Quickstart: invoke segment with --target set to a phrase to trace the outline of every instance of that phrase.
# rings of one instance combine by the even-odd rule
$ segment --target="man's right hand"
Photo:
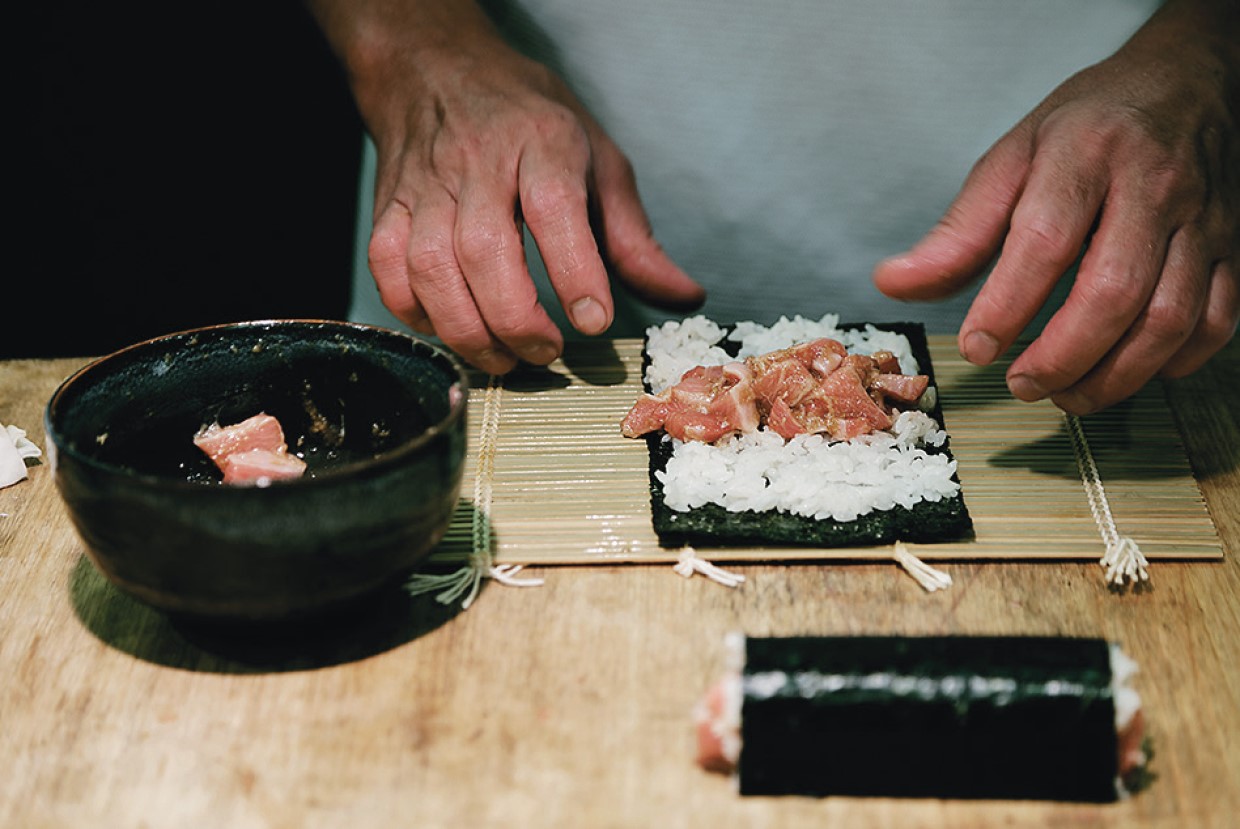
[[[559,300],[577,331],[599,335],[610,326],[614,313],[608,271],[645,300],[668,308],[691,309],[702,302],[705,291],[671,261],[654,240],[629,162],[556,75],[506,46],[483,12],[471,3],[411,0],[394,10],[381,3],[344,4],[333,0],[314,0],[311,6],[346,65],[363,118],[378,150],[374,221],[369,247],[369,263],[384,304],[400,319],[422,333],[434,334],[474,366],[490,373],[506,373],[520,360],[545,365],[560,355],[564,338],[540,303],[524,260],[523,223],[530,229]]]

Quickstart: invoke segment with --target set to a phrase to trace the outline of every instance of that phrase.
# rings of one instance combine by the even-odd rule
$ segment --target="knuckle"
[[[1238,313],[1233,308],[1230,312],[1224,311],[1206,313],[1199,322],[1195,334],[1196,339],[1202,344],[1203,349],[1212,354],[1227,345],[1236,334],[1238,323]]]
[[[531,182],[522,196],[522,212],[529,221],[536,224],[549,222],[578,210],[587,199],[586,183],[573,177],[556,175]]]
[[[456,260],[452,247],[438,234],[416,234],[411,239],[407,250],[404,254],[410,280],[415,282],[428,281],[435,283],[441,282],[453,276],[457,270]]]
[[[487,222],[472,222],[458,228],[455,244],[457,259],[468,268],[486,267],[494,263],[504,261],[507,257],[515,240],[515,235]]]
[[[433,321],[440,337],[445,345],[471,362],[475,362],[481,357],[495,351],[494,344],[490,333],[480,320],[467,321],[463,319],[441,321]]]
[[[1147,300],[1148,292],[1145,284],[1129,270],[1114,264],[1107,263],[1092,268],[1086,278],[1078,279],[1075,290],[1091,313],[1102,319],[1111,319],[1133,315]]]
[[[1197,223],[1188,223],[1178,228],[1172,241],[1173,248],[1178,246],[1182,256],[1187,259],[1195,259],[1204,263],[1212,259],[1212,242],[1208,229]]]
[[[1202,252],[1202,256],[1212,260],[1221,259],[1240,254],[1240,211],[1234,213],[1222,210],[1211,210],[1195,225],[1185,225],[1194,228],[1198,234],[1197,249]]]
[[[388,273],[403,266],[404,262],[404,247],[400,239],[393,234],[375,231],[370,238],[367,250],[368,263],[372,272],[377,275],[383,273]]]
[[[389,284],[377,283],[381,301],[390,312],[399,319],[412,325],[423,318],[420,312],[420,306],[409,289],[401,290]]]
[[[468,326],[443,326],[440,336],[444,343],[454,351],[468,358],[477,355],[486,349],[489,339],[484,332],[467,327]]]
[[[1182,342],[1190,335],[1196,326],[1197,318],[1196,309],[1180,299],[1170,297],[1166,299],[1157,298],[1151,301],[1145,312],[1142,326],[1148,334],[1160,341]]]
[[[502,311],[487,320],[488,326],[495,337],[504,342],[514,342],[530,336],[536,332],[541,318],[537,304],[531,305],[515,305],[505,303],[502,307]]]
[[[425,319],[424,311],[409,283],[402,279],[384,279],[376,274],[375,285],[382,305],[387,309],[398,319],[405,323],[416,327],[417,322]]]
[[[596,166],[605,168],[606,176],[609,180],[619,183],[626,187],[635,191],[637,186],[636,171],[630,158],[612,144],[602,151],[596,153],[594,157]]]
[[[1076,258],[1079,251],[1075,236],[1060,220],[1044,213],[1036,213],[1031,216],[1025,217],[1019,227],[1019,232],[1023,242],[1029,247],[1041,252],[1042,257],[1066,265]]]
[[[377,275],[383,272],[403,271],[404,253],[410,230],[409,213],[397,202],[391,202],[379,213],[373,226],[367,247],[368,262],[373,273]]]
[[[566,145],[570,149],[585,151],[588,147],[588,138],[578,115],[564,105],[552,104],[540,110],[532,120],[532,129],[544,140]]]
[[[1028,378],[1046,393],[1058,393],[1077,382],[1088,372],[1094,360],[1071,345],[1058,340],[1049,340],[1045,333],[1034,341],[1009,369],[1009,375],[1018,374]]]
[[[1204,219],[1212,197],[1210,187],[1194,166],[1182,163],[1173,158],[1159,157],[1142,166],[1140,181],[1134,184],[1139,188],[1139,197],[1153,216],[1166,215],[1172,216],[1184,222],[1198,222]]]

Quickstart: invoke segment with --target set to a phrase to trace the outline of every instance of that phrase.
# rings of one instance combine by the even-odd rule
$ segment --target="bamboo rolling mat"
[[[641,391],[641,341],[635,339],[571,344],[564,358],[546,369],[530,370],[495,381],[479,375],[471,392],[469,448],[460,508],[431,562],[444,564],[466,560],[478,544],[490,544],[496,564],[602,564],[675,562],[680,551],[661,547],[651,526],[646,443],[621,437],[618,424]],[[976,537],[965,541],[907,546],[918,558],[943,560],[1100,559],[1106,548],[1086,494],[1066,418],[1049,402],[1026,404],[1011,399],[1004,382],[1005,363],[979,369],[960,358],[950,337],[930,337],[930,347],[945,418],[967,506],[975,524]],[[1194,477],[1160,384],[1155,383],[1124,404],[1081,420],[1118,532],[1133,539],[1148,559],[1220,559],[1223,547]],[[701,554],[714,561],[890,559],[891,546],[842,548],[764,547],[709,548]]]

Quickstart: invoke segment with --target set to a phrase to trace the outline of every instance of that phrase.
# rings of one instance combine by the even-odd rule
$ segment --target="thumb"
[[[937,224],[911,250],[881,261],[872,274],[876,287],[884,294],[897,299],[916,300],[940,299],[957,292],[981,274],[1000,251],[1016,203],[1028,175],[1031,151],[1015,132],[1002,139],[978,161],[966,179],[959,193]]]

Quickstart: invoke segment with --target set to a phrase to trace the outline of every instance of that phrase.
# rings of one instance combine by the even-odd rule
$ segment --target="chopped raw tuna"
[[[211,458],[223,473],[225,484],[248,484],[264,486],[274,480],[300,477],[305,471],[305,462],[296,456],[289,454],[281,426],[275,418],[263,412],[227,428],[214,423],[201,429],[194,437],[194,443]]]
[[[741,737],[740,733],[739,710],[734,703],[739,694],[741,678],[737,675],[730,674],[711,686],[695,710],[697,746],[697,760],[702,769],[728,774],[734,772],[737,766]]]
[[[915,404],[925,392],[928,386],[928,377],[924,375],[880,374],[874,380],[870,387],[871,393],[880,392],[886,397],[902,403]]]
[[[229,484],[246,483],[261,484],[262,479],[273,480],[300,477],[305,469],[305,462],[291,454],[262,449],[254,449],[228,455],[221,459],[220,465],[224,475],[224,482]]]
[[[201,429],[194,437],[194,443],[214,460],[218,460],[233,453],[261,449],[275,452],[286,451],[286,444],[282,429],[277,419],[264,413],[260,413],[234,425],[226,427],[214,423]]]
[[[764,425],[787,440],[799,434],[822,433],[835,440],[845,440],[890,427],[899,407],[915,405],[929,386],[928,376],[900,374],[898,361],[890,352],[880,351],[871,356],[849,354],[840,342],[825,338],[720,366],[692,368],[674,386],[657,395],[643,394],[622,422],[622,434],[633,438],[661,429],[676,438],[712,443],[728,434],[753,432]]]
[[[1139,708],[1124,726],[1120,728],[1118,735],[1118,752],[1119,774],[1121,778],[1126,779],[1143,768],[1149,760],[1144,748],[1145,732],[1143,713]]]

